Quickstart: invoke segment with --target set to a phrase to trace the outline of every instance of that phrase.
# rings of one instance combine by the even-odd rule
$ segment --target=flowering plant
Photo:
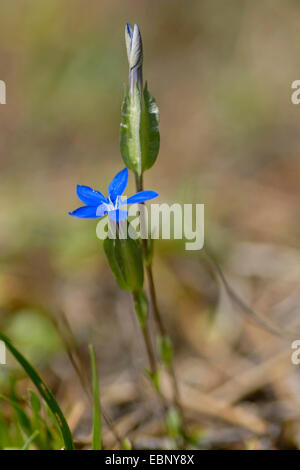
[[[131,292],[136,312],[144,339],[145,347],[148,357],[150,369],[146,371],[158,395],[161,405],[165,412],[167,426],[172,426],[172,431],[181,442],[186,438],[183,429],[183,413],[180,403],[178,386],[173,365],[173,349],[171,340],[166,331],[158,305],[152,269],[153,244],[138,238],[122,238],[119,231],[119,222],[126,222],[128,216],[127,205],[138,203],[143,203],[158,196],[157,192],[143,189],[143,173],[153,166],[157,158],[160,143],[159,126],[159,112],[156,102],[148,90],[147,83],[143,86],[143,49],[140,31],[137,25],[132,28],[130,24],[126,24],[125,31],[125,37],[129,68],[129,85],[125,92],[122,108],[122,116],[120,132],[120,151],[126,167],[115,176],[108,186],[108,197],[88,186],[77,186],[77,194],[79,198],[85,205],[69,213],[72,217],[83,218],[100,218],[106,215],[114,222],[117,228],[117,236],[113,238],[108,237],[104,241],[104,250],[111,269],[120,287]],[[173,381],[174,401],[173,405],[167,402],[162,392],[159,374],[160,370],[157,358],[167,367]],[[149,323],[148,297],[144,290],[144,271],[146,271],[148,280],[150,302],[159,333],[157,340],[157,350],[155,354]],[[127,198],[123,196],[128,180],[128,169],[134,171],[137,193]]]

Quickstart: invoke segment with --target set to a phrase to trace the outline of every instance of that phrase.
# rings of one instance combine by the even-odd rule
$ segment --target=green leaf
[[[29,389],[28,391],[30,395],[30,400],[31,406],[34,412],[39,416],[39,415],[41,408],[41,403],[39,398],[36,393],[32,390]]]
[[[170,410],[169,408],[166,418],[166,422],[169,436],[172,438],[177,438],[181,433],[181,428],[182,424],[180,415],[176,409],[172,408]]]
[[[150,380],[155,390],[159,393],[160,393],[160,370],[158,369],[154,372],[153,373],[149,370],[148,369],[144,369],[145,374]]]
[[[154,98],[148,91],[146,82],[142,96],[137,85],[132,96],[126,91],[122,107],[122,116],[120,136],[120,148],[123,159],[127,167],[140,176],[146,170],[152,167],[156,160],[158,153],[160,144],[159,125],[159,110]]]
[[[41,416],[41,404],[40,400],[38,396],[34,391],[29,389],[28,391],[30,396],[28,401],[30,406],[31,406],[33,417],[32,421],[32,425],[33,429],[38,430],[39,434],[38,438],[35,443],[41,449],[46,449],[52,446],[51,432],[47,423]]]
[[[142,106],[140,93],[137,85],[134,90],[134,95],[132,98],[127,91],[126,91],[122,107],[122,117],[120,133],[120,148],[122,156],[126,166],[140,176],[142,172],[142,161],[140,137],[141,110]]]
[[[0,340],[4,341],[7,347],[25,371],[30,378],[45,401],[53,413],[55,417],[61,432],[64,442],[66,450],[74,450],[74,445],[72,435],[66,420],[59,406],[52,393],[45,383],[34,368],[16,348],[15,348],[7,337],[0,332]]]
[[[19,403],[13,399],[12,399],[1,394],[0,395],[0,399],[2,399],[11,405],[15,411],[19,422],[22,428],[26,433],[26,434],[30,434],[32,431],[31,424],[29,419],[26,413]]]
[[[123,273],[116,259],[115,250],[115,240],[108,238],[106,238],[103,243],[104,250],[109,263],[111,269],[121,289],[129,290],[128,289],[127,284],[124,278]]]
[[[97,371],[95,356],[93,346],[89,345],[90,356],[92,372],[93,392],[93,424],[92,447],[93,450],[102,450],[101,429],[101,415],[99,393],[99,381]]]
[[[119,265],[126,283],[128,287],[128,290],[134,291],[139,290],[143,287],[144,277],[143,259],[142,250],[141,244],[139,240],[135,240],[131,238],[125,239],[116,239],[115,249],[116,259]]]
[[[140,129],[141,143],[142,167],[142,171],[144,171],[151,168],[155,162],[158,154],[160,145],[159,122],[159,110],[155,100],[152,95],[148,92],[147,83],[146,82],[143,94],[143,101],[141,117],[141,125]]]
[[[132,450],[132,446],[131,443],[128,438],[125,438],[122,443],[123,450]]]
[[[6,420],[1,416],[0,421],[0,450],[2,450],[6,447],[9,447],[11,444],[12,446],[12,439],[11,435],[10,428],[7,424]]]
[[[167,336],[161,337],[160,335],[157,339],[157,347],[159,356],[164,363],[169,367],[171,365],[173,354],[173,347],[171,339]]]
[[[30,445],[35,438],[39,435],[39,431],[37,430],[32,433],[32,434],[25,443],[21,450],[27,450]]]

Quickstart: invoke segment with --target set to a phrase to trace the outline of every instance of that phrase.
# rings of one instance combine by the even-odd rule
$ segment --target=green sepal
[[[106,238],[104,241],[104,249],[111,269],[120,287],[123,289],[131,291],[138,291],[142,289],[144,280],[142,249],[139,240],[134,240],[130,238],[124,239],[117,238],[115,239]]]
[[[117,282],[122,289],[129,290],[126,282],[124,278],[123,273],[120,267],[116,258],[115,249],[115,242],[117,241],[109,238],[106,238],[103,243],[104,250],[109,263],[111,269],[117,281]]]

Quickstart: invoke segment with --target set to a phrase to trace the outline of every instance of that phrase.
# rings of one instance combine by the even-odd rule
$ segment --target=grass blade
[[[19,403],[12,399],[1,394],[0,393],[0,398],[10,404],[15,411],[19,422],[22,428],[28,436],[32,431],[31,424],[29,419],[26,413],[23,409],[19,404]]]
[[[97,372],[95,356],[93,346],[89,345],[90,356],[92,372],[93,392],[93,425],[92,448],[94,450],[102,450],[101,427],[101,415],[99,395],[99,381]]]
[[[27,450],[33,440],[39,435],[39,431],[37,430],[32,433],[32,434],[25,443],[21,450]]]
[[[7,337],[0,332],[0,340],[4,341],[6,346],[18,362],[23,368],[34,384],[42,397],[50,408],[56,419],[62,435],[66,450],[74,450],[74,445],[72,435],[64,415],[52,393],[34,368],[16,348],[15,348]]]

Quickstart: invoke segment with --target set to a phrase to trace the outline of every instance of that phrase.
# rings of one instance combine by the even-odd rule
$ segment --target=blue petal
[[[118,210],[113,210],[108,212],[108,216],[114,221],[120,221],[125,220],[128,216],[128,211],[121,210],[117,209]]]
[[[141,203],[154,198],[158,196],[158,195],[159,194],[154,191],[147,190],[136,193],[135,195],[134,195],[128,198],[127,201],[124,201],[125,203],[130,204],[137,203]]]
[[[97,217],[103,217],[107,212],[107,205],[108,204],[104,203],[100,205],[96,208],[96,213]]]
[[[83,218],[96,218],[100,217],[96,215],[97,207],[95,206],[84,206],[77,209],[72,212],[69,212],[69,215],[74,217]]]
[[[114,204],[118,195],[122,195],[127,185],[128,179],[128,170],[129,169],[125,168],[117,174],[113,179],[109,185],[108,189],[108,193],[110,198]]]
[[[91,188],[87,186],[79,185],[77,185],[77,194],[80,200],[87,205],[93,206],[97,206],[103,202],[106,202],[106,199],[102,193]]]

